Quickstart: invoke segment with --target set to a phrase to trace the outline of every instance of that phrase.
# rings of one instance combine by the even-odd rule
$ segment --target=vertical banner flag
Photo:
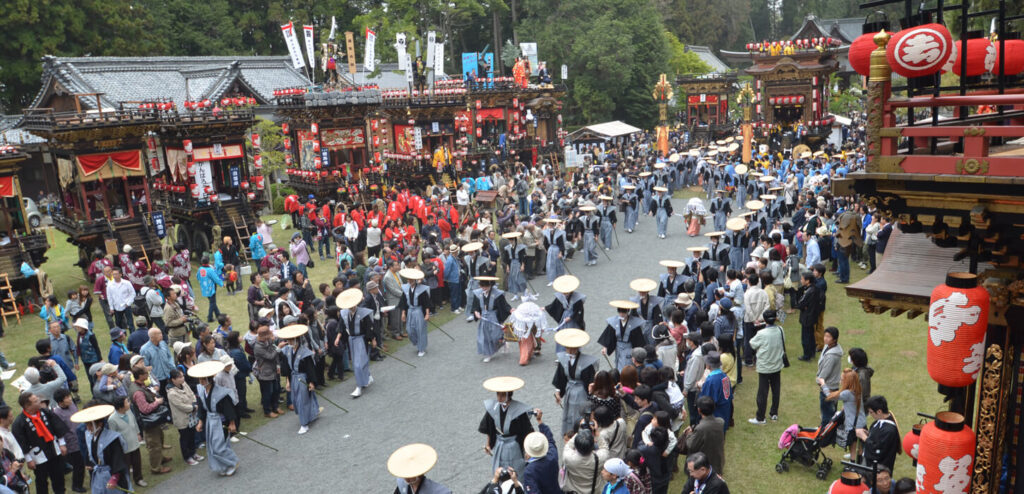
[[[468,80],[470,75],[470,74],[477,75],[476,71],[478,67],[477,53],[473,52],[464,52],[462,55],[462,74],[464,80]]]
[[[316,64],[315,61],[314,36],[314,27],[310,25],[303,25],[304,38],[305,40],[306,53],[309,63],[310,69],[315,69]]]
[[[355,50],[354,33],[350,31],[345,32],[347,60],[348,64],[348,70],[350,74],[355,74],[357,70],[355,55]]]
[[[411,57],[408,53],[402,52],[400,55],[405,63],[405,71],[407,83],[411,85],[413,84],[414,74],[414,67],[412,62]]]
[[[564,79],[568,79],[568,69],[566,64],[562,64],[561,67],[561,79],[566,80]]]
[[[479,73],[480,77],[493,78],[494,76],[494,53],[484,53],[484,59],[486,63],[490,68],[486,74],[480,74]]]
[[[366,27],[366,44],[364,56],[364,69],[371,72],[374,71],[375,65],[375,47],[376,33]]]
[[[538,71],[538,60],[537,43],[525,43],[520,43],[520,45],[522,56],[529,60],[531,69],[531,75],[536,75]]]
[[[444,42],[436,43],[434,51],[433,68],[435,75],[444,74]]]
[[[289,54],[292,60],[293,68],[300,69],[305,66],[298,40],[295,31],[293,22],[288,22],[290,23],[281,26],[282,32],[288,48]]]
[[[328,41],[332,41],[336,38],[336,33],[337,25],[335,16],[332,16],[331,25],[331,29],[329,34]]]
[[[429,31],[428,33],[426,47],[426,56],[424,60],[425,69],[432,67],[434,58],[434,54],[436,38],[436,31]]]
[[[399,70],[408,70],[409,67],[406,55],[406,33],[398,33],[396,36],[396,41],[395,48],[398,56]]]

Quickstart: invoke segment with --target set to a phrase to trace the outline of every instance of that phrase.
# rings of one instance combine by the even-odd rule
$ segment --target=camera
[[[511,479],[511,475],[507,467],[502,467],[499,474],[498,481],[499,485],[504,482]]]

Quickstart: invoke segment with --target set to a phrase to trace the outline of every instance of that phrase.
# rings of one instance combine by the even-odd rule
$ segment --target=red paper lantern
[[[1014,40],[1004,40],[1005,44],[1005,50],[1008,56],[1005,59],[1003,72],[1007,75],[1015,75],[1024,70],[1024,40],[1012,39]],[[996,57],[993,68],[991,69],[992,73],[1000,75],[1000,61],[1002,58],[1000,47],[1000,42],[995,42],[994,45],[996,52]]]
[[[261,169],[262,167],[262,156],[259,154],[255,154],[253,160],[254,158],[254,168],[257,169]]]
[[[314,168],[318,170],[322,167],[322,159],[319,157],[315,157],[314,160]]]
[[[937,286],[931,294],[928,323],[927,365],[930,376],[940,384],[952,387],[964,387],[974,383],[981,368],[983,359],[985,333],[987,328],[989,305],[989,292],[978,284],[977,275],[964,272],[947,273],[945,284]]]
[[[482,104],[481,100],[475,100],[475,106],[477,110],[481,109],[482,105]]]
[[[907,432],[902,441],[902,447],[905,453],[914,460],[915,464],[917,462],[918,458],[920,438],[921,432],[925,424],[914,424],[911,430]]]
[[[293,159],[291,155],[289,154],[285,156],[285,162],[286,166],[290,166],[289,167],[293,165]]]
[[[863,76],[870,76],[870,53],[875,50],[876,46],[873,40],[874,35],[878,32],[864,34],[858,37],[850,44],[848,54],[848,59],[851,66],[857,73]]]
[[[192,163],[188,165],[187,170],[187,175],[190,177],[194,177],[196,174],[196,167],[194,163]]]
[[[193,149],[193,145],[191,140],[186,140],[182,141],[183,148],[186,153],[192,153]]]
[[[318,153],[320,152],[321,145],[319,141],[318,140],[314,140],[312,146],[312,151]]]
[[[247,193],[247,198],[250,200],[255,200],[256,196],[256,194],[252,192],[248,192],[250,193]]]
[[[261,146],[261,139],[259,134],[254,132],[251,136],[251,140],[253,147],[258,148]]]
[[[262,176],[256,176],[258,177],[253,177],[253,181],[255,182],[257,190],[263,190],[264,188],[264,177]]]
[[[318,124],[314,122],[314,123],[311,124],[310,130],[311,134],[315,135],[318,134],[319,128]]]
[[[925,425],[921,431],[917,469],[917,492],[927,494],[946,494],[967,493],[972,475],[976,440],[974,432],[964,424],[964,416],[953,412],[941,412],[936,415],[936,420]]]
[[[862,481],[860,474],[850,471],[842,473],[839,479],[833,482],[828,491],[828,494],[862,494],[870,490]]]
[[[200,190],[198,184],[192,183],[190,186],[193,198],[198,198],[200,195]]]
[[[284,147],[286,150],[290,150],[291,148],[291,141],[289,137],[285,137],[283,140]]]
[[[987,38],[967,39],[967,63],[966,72],[962,75],[970,77],[980,75],[992,69],[996,59],[996,49]],[[963,54],[957,52],[957,58],[954,62],[952,68],[953,73],[957,75],[961,75],[962,58]]]
[[[931,23],[902,30],[892,37],[887,46],[887,59],[894,72],[907,78],[926,76],[938,72],[951,54],[952,38],[947,28],[941,24]]]

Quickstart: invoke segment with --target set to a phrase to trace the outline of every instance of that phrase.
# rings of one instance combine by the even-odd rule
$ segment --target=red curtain
[[[15,193],[13,180],[14,176],[8,176],[4,177],[0,177],[0,197],[8,198],[15,197]]]
[[[504,120],[504,110],[500,108],[484,108],[486,109],[477,110],[476,114],[484,119],[489,119]]]
[[[141,152],[137,150],[130,150],[107,153],[101,153],[85,155],[80,155],[76,157],[83,172],[87,176],[99,171],[106,164],[108,160],[121,167],[127,170],[138,171],[142,170],[141,159]]]

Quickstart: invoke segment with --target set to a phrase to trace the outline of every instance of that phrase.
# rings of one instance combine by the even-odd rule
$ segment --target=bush
[[[284,197],[290,195],[295,194],[295,190],[289,187],[284,184],[278,183],[271,183],[269,186],[269,193],[271,198]]]
[[[285,197],[274,197],[272,205],[272,210],[274,214],[284,214],[284,205]]]

